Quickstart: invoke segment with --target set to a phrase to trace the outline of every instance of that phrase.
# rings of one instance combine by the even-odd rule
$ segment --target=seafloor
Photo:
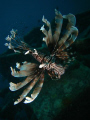
[[[70,64],[64,75],[62,75],[61,79],[56,81],[51,79],[46,73],[43,87],[39,95],[34,102],[33,102],[29,104],[25,104],[22,102],[14,107],[13,103],[19,95],[23,90],[23,88],[19,91],[15,92],[11,92],[9,89],[8,85],[10,81],[16,82],[20,80],[19,79],[12,77],[10,72],[10,66],[14,66],[16,62],[31,61],[29,62],[35,61],[31,56],[15,53],[12,51],[8,50],[0,56],[0,72],[2,76],[2,80],[3,80],[2,84],[4,84],[7,79],[8,81],[6,87],[2,88],[0,91],[0,119],[3,120],[54,120],[77,120],[81,119],[86,120],[90,119],[90,114],[89,116],[90,110],[90,11],[87,11],[87,12],[79,14],[76,15],[77,22],[76,26],[79,30],[79,35],[77,39],[73,45],[71,46],[72,48],[72,52],[75,52],[76,57],[74,61],[70,63]],[[25,41],[30,45],[31,45],[38,48],[37,49],[45,53],[47,53],[47,49],[45,45],[41,43],[42,39],[42,34],[39,30],[40,28],[36,27],[38,28],[35,28],[29,33],[25,36],[24,37]]]

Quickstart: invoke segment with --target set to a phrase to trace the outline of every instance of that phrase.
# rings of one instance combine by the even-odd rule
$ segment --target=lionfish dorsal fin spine
[[[44,27],[44,25],[42,26],[40,30],[44,33],[45,37],[43,39],[44,42],[45,40],[47,47],[50,41],[51,43],[52,37],[52,33],[51,26],[50,22],[46,19],[45,18],[43,15],[42,21],[46,24],[47,27],[48,25],[49,30],[47,31]]]
[[[70,30],[67,30],[63,37],[62,37],[58,43],[59,49],[62,51],[68,47],[76,40],[78,33],[78,29],[76,27],[72,26],[68,29]],[[70,39],[69,37],[71,35]],[[69,39],[68,39],[68,38],[69,38]]]
[[[56,27],[53,37],[54,42],[57,43],[58,40],[60,35],[63,21],[63,17],[61,13],[55,9],[55,13],[56,17],[55,15],[55,21]]]

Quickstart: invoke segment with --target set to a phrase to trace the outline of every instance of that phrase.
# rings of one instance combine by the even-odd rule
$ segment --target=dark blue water
[[[4,53],[7,48],[5,46],[4,48],[5,38],[9,33],[9,31],[13,28],[19,29],[22,34],[28,33],[26,32],[30,30],[34,27],[37,26],[39,26],[41,24],[41,20],[43,15],[45,15],[48,20],[49,18],[50,22],[54,16],[54,9],[56,8],[60,10],[62,14],[66,14],[71,13],[75,14],[86,11],[90,9],[90,0],[7,0],[1,0],[0,3],[0,53]]]

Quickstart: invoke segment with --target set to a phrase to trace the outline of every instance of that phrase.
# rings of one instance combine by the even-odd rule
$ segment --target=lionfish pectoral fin
[[[15,77],[24,77],[29,75],[29,73],[28,72],[24,70],[20,71],[17,71],[11,67],[10,66],[11,70],[11,75]]]
[[[31,103],[34,99],[30,97],[25,97],[25,101],[24,102],[25,104],[30,103]]]
[[[27,95],[34,86],[38,80],[38,75],[35,79],[34,78],[28,87],[27,87],[19,97],[14,103],[14,105],[15,105],[22,101]]]
[[[11,71],[11,75],[15,77],[23,77],[30,76],[30,74],[34,74],[34,73],[38,68],[39,66],[38,65],[34,63],[30,63],[25,61],[26,62],[22,62],[23,64],[24,65],[20,65],[20,63],[16,63],[16,68],[18,68],[18,71],[17,71],[11,67],[10,66]]]
[[[18,104],[19,103],[25,98],[26,98],[25,102],[24,102],[25,104],[28,98],[26,97],[27,95],[32,89],[37,82],[39,80],[39,86],[37,87],[36,85],[36,87],[31,95],[31,98],[30,97],[29,102],[31,100],[31,102],[36,98],[40,91],[42,87],[42,83],[44,82],[42,82],[38,79],[41,79],[42,77],[41,78],[42,75],[43,74],[39,75],[38,74],[35,78],[35,80],[34,78],[28,87],[27,87],[19,97],[14,103],[14,105]],[[43,81],[44,77],[43,77],[42,81]],[[43,75],[43,76],[44,76],[45,75]]]
[[[31,76],[27,77],[23,82],[20,82],[16,84],[12,82],[9,83],[10,85],[9,89],[12,91],[17,91],[18,90],[30,82],[33,78],[32,76],[30,77]]]
[[[16,64],[16,66],[20,71],[17,72],[16,70],[11,67],[12,75],[15,77],[23,77],[27,76],[25,80],[16,84],[12,82],[10,82],[10,87],[8,88],[12,91],[14,91],[18,90],[27,84],[29,84],[30,81],[30,84],[23,92],[20,96],[20,98],[15,101],[14,104],[15,105],[22,101],[27,95],[37,82],[40,77],[42,72],[42,68],[39,68],[39,65],[38,65],[34,63],[23,62],[23,65],[18,64],[20,63]]]
[[[35,100],[38,95],[40,92],[43,85],[44,79],[44,73],[42,73],[40,77],[39,81],[36,86],[32,94],[31,93],[31,97],[26,97],[26,98],[24,102],[25,104],[30,103]]]

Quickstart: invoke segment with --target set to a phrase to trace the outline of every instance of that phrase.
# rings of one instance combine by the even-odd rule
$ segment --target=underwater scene
[[[15,0],[17,1],[11,0],[7,1],[5,0],[1,0],[0,7],[0,120],[82,120],[90,120],[90,58],[90,1],[88,0],[42,0]]]

